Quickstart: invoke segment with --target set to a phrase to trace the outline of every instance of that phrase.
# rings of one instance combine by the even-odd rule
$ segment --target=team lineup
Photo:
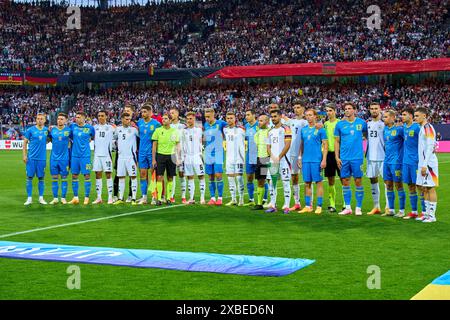
[[[269,213],[278,211],[277,197],[278,185],[282,185],[284,198],[281,209],[284,214],[291,212],[322,214],[324,203],[323,175],[328,181],[328,212],[336,213],[336,176],[340,179],[344,206],[338,215],[353,215],[351,177],[355,183],[356,215],[361,215],[364,192],[362,180],[364,157],[367,161],[365,176],[370,180],[373,209],[366,214],[389,216],[426,222],[436,222],[438,175],[438,162],[435,151],[437,145],[435,130],[427,121],[428,111],[422,107],[404,109],[401,113],[401,125],[396,120],[397,113],[393,110],[382,110],[379,103],[374,102],[369,105],[370,119],[366,121],[358,117],[355,105],[349,101],[344,104],[344,119],[337,119],[335,106],[330,104],[326,106],[327,121],[320,123],[316,109],[306,109],[304,101],[293,102],[294,119],[287,118],[276,104],[269,105],[268,114],[257,115],[254,110],[246,111],[244,126],[238,126],[234,112],[227,112],[225,120],[217,120],[214,109],[205,109],[205,122],[201,128],[196,125],[196,114],[192,112],[185,113],[185,123],[181,123],[178,110],[173,108],[158,121],[154,118],[152,105],[147,103],[140,110],[140,118],[135,124],[132,120],[135,110],[130,104],[124,107],[119,126],[108,124],[107,111],[97,111],[97,125],[86,124],[86,113],[78,112],[74,123],[67,125],[68,116],[61,112],[57,118],[57,125],[50,128],[45,126],[46,114],[37,114],[36,125],[26,129],[23,147],[23,158],[26,168],[27,205],[32,204],[33,177],[38,177],[39,203],[44,205],[44,180],[47,163],[46,145],[51,141],[50,168],[53,198],[50,204],[79,204],[79,178],[84,180],[84,205],[90,204],[91,184],[91,171],[95,172],[96,199],[91,204],[103,204],[103,174],[106,179],[108,204],[119,205],[128,202],[132,205],[175,203],[176,178],[178,174],[181,192],[181,204],[196,204],[196,177],[200,191],[200,205],[222,205],[224,190],[224,172],[227,179],[230,199],[226,206],[252,206],[254,210],[264,210]],[[386,208],[381,209],[380,177],[385,185]],[[407,185],[412,212],[405,214],[406,194],[403,184]],[[300,200],[300,172],[305,186],[303,207]],[[72,200],[66,201],[69,174],[71,174]],[[124,199],[127,175],[129,177],[128,198]],[[205,201],[207,174],[210,200]],[[138,200],[138,174],[142,197]],[[91,162],[91,140],[94,146],[94,158]],[[396,194],[397,190],[399,209],[395,210]],[[245,186],[249,201],[244,201]],[[367,141],[366,153],[363,146],[363,140]],[[314,197],[317,205],[313,209]]]

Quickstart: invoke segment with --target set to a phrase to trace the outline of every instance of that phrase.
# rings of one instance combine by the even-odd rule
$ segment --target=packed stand
[[[370,30],[366,27],[367,9],[373,1],[341,2],[325,0],[252,0],[246,1],[233,0],[229,1],[193,1],[156,4],[150,3],[146,6],[115,7],[104,11],[95,8],[81,7],[81,30],[65,30],[68,17],[64,6],[43,6],[4,2],[0,3],[0,70],[21,70],[48,71],[53,73],[140,70],[145,69],[152,65],[159,68],[190,68],[261,64],[398,59],[409,59],[414,60],[449,56],[449,18],[445,0],[416,1],[414,5],[404,0],[394,2],[386,0],[379,1],[382,22],[380,30]]]
[[[122,87],[97,91],[93,90],[84,92],[74,93],[60,89],[26,90],[1,89],[0,94],[0,121],[3,126],[3,136],[7,138],[17,138],[17,132],[34,123],[37,112],[46,112],[49,116],[61,110],[62,102],[69,97],[74,97],[74,105],[69,111],[69,122],[74,120],[76,111],[83,110],[88,114],[88,123],[96,123],[96,113],[100,110],[106,110],[111,123],[119,123],[121,110],[128,103],[138,109],[146,102],[151,102],[157,114],[161,114],[172,107],[178,107],[182,116],[188,111],[195,111],[198,121],[204,122],[203,110],[210,107],[215,109],[219,118],[224,119],[227,111],[232,110],[236,113],[238,121],[243,121],[246,109],[254,109],[259,113],[264,112],[270,103],[278,103],[287,116],[292,117],[292,102],[297,98],[305,98],[309,107],[317,108],[323,116],[326,105],[331,102],[336,104],[338,117],[344,116],[342,106],[345,101],[353,101],[358,107],[358,116],[368,120],[368,106],[371,101],[380,101],[383,108],[392,108],[399,110],[413,104],[420,105],[433,109],[431,123],[450,123],[450,85],[430,84],[399,86],[341,84],[300,86],[300,84],[282,82],[275,84],[236,84],[223,86],[187,87],[180,88],[176,87],[162,86],[144,88]],[[11,131],[7,134],[8,128],[15,128],[16,133]]]

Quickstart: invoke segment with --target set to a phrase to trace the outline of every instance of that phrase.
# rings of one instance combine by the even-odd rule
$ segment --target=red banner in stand
[[[432,59],[412,61],[408,60],[392,60],[374,61],[352,62],[338,62],[289,64],[271,65],[241,66],[225,67],[207,76],[207,78],[221,78],[225,79],[248,78],[274,77],[285,76],[349,76],[368,75],[383,74],[406,73],[434,72],[439,71],[450,71],[450,58],[438,58]]]

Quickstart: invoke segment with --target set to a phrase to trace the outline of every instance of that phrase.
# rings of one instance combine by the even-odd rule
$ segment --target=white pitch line
[[[177,204],[179,205],[167,206],[158,208],[154,208],[143,210],[130,212],[116,215],[103,217],[92,219],[79,221],[63,224],[39,228],[23,231],[8,234],[0,235],[0,238],[4,238],[22,234],[25,234],[40,231],[59,228],[69,226],[99,221],[117,218],[120,217],[129,216],[147,212],[156,211],[164,209],[168,209],[177,207],[182,206],[186,206],[183,204]]]
[[[116,218],[121,217],[134,215],[142,213],[155,211],[183,206],[186,204],[177,204],[179,205],[167,206],[158,208],[154,208],[143,210],[130,212],[111,216],[103,217],[92,219],[77,221],[69,223],[44,227],[23,231],[8,234],[0,235],[0,239],[17,235],[25,234],[35,232],[53,229],[60,228],[68,226],[77,225],[92,222],[107,220]],[[223,197],[224,200],[232,196]],[[282,186],[278,186],[277,189],[283,188]],[[299,184],[302,185],[303,183]]]

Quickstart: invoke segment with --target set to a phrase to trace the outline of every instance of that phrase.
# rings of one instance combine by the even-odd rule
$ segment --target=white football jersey
[[[383,135],[384,128],[385,126],[382,120],[375,121],[371,120],[367,124],[368,131],[367,142],[368,140],[367,153],[366,158],[370,161],[384,161],[385,155],[385,147]]]
[[[291,139],[292,135],[290,127],[289,127],[285,125],[281,125],[281,127],[277,128],[274,127],[269,130],[268,136],[269,140],[269,144],[271,148],[271,151],[272,155],[276,155],[277,156],[281,153],[285,146],[285,138]],[[286,154],[289,154],[289,150],[288,153]]]
[[[189,128],[185,127],[181,132],[181,137],[182,159],[186,160],[187,159],[196,159],[202,155],[202,139],[203,133],[202,129],[197,127]]]
[[[226,162],[230,164],[245,164],[245,128],[238,126],[231,128],[227,126],[223,130],[225,138],[226,144]]]
[[[139,137],[139,133],[137,128],[131,126],[127,127],[119,126],[116,130],[116,135],[118,150],[118,154],[119,158],[137,159],[137,137]]]
[[[418,138],[418,151],[419,161],[418,166],[419,168],[424,167],[438,167],[438,160],[435,152],[436,144],[437,144],[436,139],[436,135],[434,127],[429,123],[428,123],[421,127]]]
[[[95,131],[94,148],[94,155],[97,157],[111,157],[111,153],[114,139],[115,127],[109,124],[102,125],[98,124],[94,126]]]
[[[181,130],[185,129],[186,127],[186,125],[180,122],[176,123],[177,124],[171,123],[170,125],[171,127],[179,130],[179,131],[181,135]]]
[[[291,119],[288,123],[291,129],[292,135],[292,139],[290,148],[289,153],[290,157],[293,158],[297,159],[299,152],[301,140],[301,130],[302,128],[307,126],[308,122],[304,119]]]

